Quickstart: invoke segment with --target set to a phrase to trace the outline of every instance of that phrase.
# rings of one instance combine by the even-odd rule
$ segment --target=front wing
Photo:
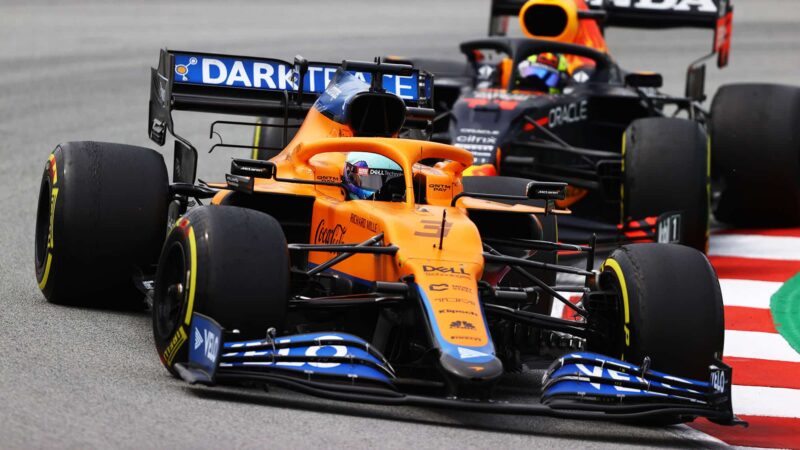
[[[705,417],[714,422],[725,425],[746,424],[733,415],[731,401],[731,368],[719,361],[710,367],[710,382],[691,380],[649,370],[649,359],[641,367],[597,354],[585,352],[567,354],[554,362],[544,376],[540,403],[516,403],[494,400],[460,399],[406,394],[401,391],[393,369],[380,352],[363,339],[340,332],[314,333],[247,341],[224,340],[236,334],[227,333],[211,318],[194,312],[191,324],[189,358],[188,364],[176,364],[175,368],[183,380],[192,384],[214,385],[219,382],[253,381],[280,386],[320,397],[338,400],[377,404],[437,407],[496,413],[623,421],[673,419],[692,420],[696,417]]]

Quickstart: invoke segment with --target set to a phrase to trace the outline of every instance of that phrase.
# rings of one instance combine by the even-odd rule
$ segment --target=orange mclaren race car
[[[800,87],[760,84],[726,85],[718,90],[709,110],[703,109],[705,61],[716,55],[718,67],[726,66],[730,49],[733,8],[729,0],[493,0],[488,38],[461,43],[460,49],[467,62],[399,58],[436,73],[437,118],[432,139],[465,148],[475,156],[476,166],[470,172],[569,182],[568,196],[557,205],[571,208],[575,215],[562,221],[560,238],[566,242],[583,242],[595,232],[600,242],[651,240],[656,236],[656,216],[671,211],[681,242],[704,251],[707,247],[710,209],[718,221],[739,226],[791,226],[800,224],[800,142],[796,124],[800,121]],[[661,93],[662,77],[658,73],[625,71],[610,57],[603,34],[614,27],[655,28],[696,27],[715,31],[711,53],[688,66],[685,95],[676,97]],[[525,37],[503,37],[518,27]],[[517,15],[519,26],[509,27],[509,16]]]
[[[346,61],[337,65],[199,53],[163,50],[158,69],[153,69],[149,124],[151,139],[163,145],[167,132],[176,138],[172,184],[160,153],[145,148],[97,142],[71,142],[57,146],[48,159],[42,180],[36,228],[36,275],[47,300],[61,304],[114,303],[147,295],[152,307],[154,342],[166,370],[191,384],[237,383],[279,385],[326,398],[394,405],[408,404],[493,412],[672,423],[702,416],[723,424],[740,423],[731,410],[731,369],[718,359],[723,349],[723,313],[719,283],[704,254],[683,245],[655,244],[621,247],[593,272],[594,247],[556,243],[554,216],[568,214],[552,204],[566,196],[564,183],[494,179],[496,191],[480,190],[462,175],[473,163],[472,153],[450,145],[396,138],[404,126],[424,125],[431,116],[429,75],[406,65]],[[233,159],[224,183],[195,182],[196,149],[173,131],[173,109],[305,119],[291,142],[270,160]],[[506,373],[524,370],[526,361],[543,357],[556,358],[547,371],[538,400],[507,402]],[[562,249],[587,254],[589,269],[558,265],[553,256]],[[579,320],[555,318],[548,315],[552,301],[564,302]],[[578,275],[584,281],[574,286],[555,286],[553,273]],[[567,301],[563,290],[582,297],[578,305]],[[217,122],[214,127],[245,122]]]

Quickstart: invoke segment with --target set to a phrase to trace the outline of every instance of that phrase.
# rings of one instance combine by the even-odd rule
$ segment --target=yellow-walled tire
[[[271,327],[283,334],[289,296],[289,255],[286,240],[280,225],[273,217],[261,212],[240,207],[211,205],[194,208],[178,220],[165,241],[160,258],[155,282],[153,306],[153,330],[155,345],[164,366],[175,376],[174,363],[187,361],[191,318],[192,313],[197,312],[212,318],[228,331],[238,330],[240,339],[264,338]]]
[[[35,231],[35,270],[37,282],[45,297],[52,303],[115,308],[144,298],[135,289],[132,279],[135,274],[154,267],[165,235],[169,191],[167,171],[162,156],[150,149],[119,144],[96,142],[71,142],[58,145],[48,158],[40,186]]]
[[[291,142],[298,130],[298,126],[302,124],[302,119],[289,118],[287,123],[290,127],[286,129],[286,136],[284,142],[284,129],[280,127],[266,125],[282,125],[284,122],[283,118],[263,117],[257,122],[265,125],[255,127],[254,132],[253,143],[254,147],[251,154],[251,159],[262,160],[268,160],[276,155]],[[259,147],[268,147],[266,148],[257,148]]]
[[[724,313],[721,292],[716,274],[704,254],[689,247],[671,244],[635,244],[621,247],[613,252],[603,264],[600,281],[601,289],[616,291],[619,304],[612,316],[606,317],[614,325],[610,342],[590,343],[590,349],[599,350],[635,364],[641,364],[645,356],[651,357],[653,368],[673,375],[706,380],[715,354],[722,355],[724,343]]]

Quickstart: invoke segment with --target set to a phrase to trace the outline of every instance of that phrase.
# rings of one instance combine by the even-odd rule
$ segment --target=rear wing
[[[298,56],[293,63],[275,59],[172,50],[163,49],[160,53],[158,68],[151,68],[151,89],[149,105],[148,132],[150,139],[163,146],[168,132],[182,141],[173,131],[172,111],[178,110],[282,118],[302,118],[342,65],[333,63],[309,62]],[[345,62],[349,71],[377,89],[397,95],[411,108],[430,106],[432,99],[432,76],[426,72],[398,64]],[[382,76],[381,84],[372,80],[373,76]]]
[[[733,8],[730,0],[562,0],[566,2],[574,2],[578,8],[578,19],[596,19],[601,28],[616,27],[658,29],[692,27],[715,30],[711,53],[717,55],[717,65],[721,68],[728,64],[732,28]],[[524,0],[492,0],[489,35],[505,35],[507,30],[508,16],[518,15],[523,6],[528,2]]]
[[[605,27],[653,28],[701,28],[714,30],[714,35],[711,53],[717,55],[717,65],[721,68],[727,65],[729,56],[732,29],[733,7],[730,0],[666,0],[662,1],[644,0],[587,0],[588,7],[592,10],[605,12],[605,18],[601,24]]]

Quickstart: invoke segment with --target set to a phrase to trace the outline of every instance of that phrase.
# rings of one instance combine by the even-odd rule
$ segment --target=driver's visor
[[[519,75],[523,78],[535,77],[543,81],[546,86],[552,88],[556,87],[558,84],[560,76],[558,71],[550,67],[539,65],[533,63],[519,68]]]
[[[351,166],[351,178],[355,184],[365,190],[376,191],[382,187],[387,182],[391,179],[403,175],[402,171],[387,169],[370,168]]]

